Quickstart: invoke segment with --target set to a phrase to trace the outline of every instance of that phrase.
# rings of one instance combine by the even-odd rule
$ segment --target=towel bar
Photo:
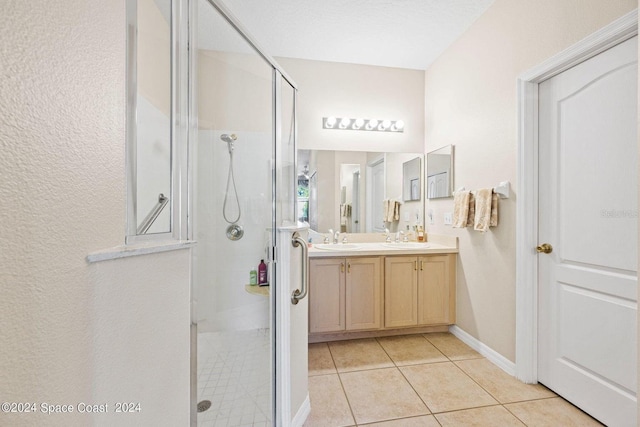
[[[508,181],[502,181],[504,182],[500,182],[497,186],[492,189],[494,193],[498,194],[499,197],[503,199],[508,198],[509,198],[510,194],[510,182]],[[454,194],[466,190],[465,187],[459,187],[454,193]],[[475,190],[471,191],[471,192],[475,194]]]

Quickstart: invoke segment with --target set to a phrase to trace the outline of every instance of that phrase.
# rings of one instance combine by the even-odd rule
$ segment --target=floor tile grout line
[[[380,342],[380,338],[384,339],[385,338],[391,338],[389,337],[376,337],[375,339],[377,340],[379,345],[380,345],[392,362],[396,367],[407,366],[413,366],[421,364],[434,363],[439,363],[438,361],[430,362],[419,362],[400,365],[394,359],[388,352]],[[424,337],[424,334],[412,334],[407,336],[420,336],[424,339],[431,345],[444,357],[448,359],[448,357],[443,353],[433,344]],[[400,336],[393,336],[393,338],[398,337],[402,337]]]
[[[506,404],[502,404],[501,406],[517,419],[519,421],[523,424],[523,425],[528,426],[528,425],[525,421],[521,419],[514,413],[508,408],[504,405]]]
[[[357,425],[357,421],[350,402],[343,384],[342,379],[339,372],[338,371],[336,363],[331,348],[327,342],[326,344],[333,363],[336,370],[336,374],[338,378],[342,391],[350,411],[354,425],[358,426]]]
[[[453,361],[453,365],[465,375],[469,378],[484,391],[491,397],[499,404],[503,404],[501,401],[488,390],[484,387],[475,379],[454,362]],[[487,358],[482,358],[485,359]]]
[[[398,370],[405,380],[423,403],[429,412],[429,414],[433,415],[433,412],[427,403],[417,391],[414,386],[404,374],[400,368],[397,368]]]

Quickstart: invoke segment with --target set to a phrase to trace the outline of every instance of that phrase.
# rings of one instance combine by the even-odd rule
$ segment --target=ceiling
[[[425,70],[452,43],[491,5],[494,0],[257,0],[224,0],[225,4],[250,32],[269,55],[275,56]]]

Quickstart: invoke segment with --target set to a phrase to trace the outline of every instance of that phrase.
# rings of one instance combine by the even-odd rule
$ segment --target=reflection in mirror
[[[135,82],[135,88],[131,96],[134,100],[134,121],[135,131],[132,136],[135,142],[133,146],[135,162],[135,195],[133,207],[137,234],[167,233],[171,231],[170,210],[167,205],[171,203],[171,19],[172,2],[168,0],[159,1],[149,0],[138,0],[135,14],[137,31],[135,38],[135,65],[131,67],[131,80]]]
[[[340,232],[356,233],[360,232],[359,227],[359,199],[360,177],[360,164],[346,164],[342,163],[340,167]]]
[[[454,171],[453,158],[453,145],[448,145],[437,150],[427,153],[427,198],[430,199],[451,197],[453,193],[453,175]]]
[[[403,197],[404,201],[415,201],[420,200],[421,188],[421,169],[420,158],[417,157],[403,164]]]
[[[325,234],[330,229],[351,233],[378,232],[388,228],[392,231],[413,229],[418,225],[423,225],[422,185],[413,188],[417,192],[415,201],[403,198],[403,164],[411,160],[417,160],[419,179],[422,154],[414,153],[389,153],[321,150],[298,150],[298,220],[308,222],[312,230]],[[392,199],[402,203],[401,208],[402,213],[399,221],[385,223],[383,217],[384,199]]]

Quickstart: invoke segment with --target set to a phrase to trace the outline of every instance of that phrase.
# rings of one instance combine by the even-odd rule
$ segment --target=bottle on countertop
[[[418,234],[417,239],[419,242],[423,242],[425,239],[425,234],[422,226],[419,226],[417,234]]]
[[[258,267],[258,284],[263,286],[268,284],[267,281],[267,265],[265,264],[263,259],[261,259],[261,261]]]
[[[250,270],[250,280],[249,284],[253,286],[258,284],[258,276],[257,271],[255,268]]]

